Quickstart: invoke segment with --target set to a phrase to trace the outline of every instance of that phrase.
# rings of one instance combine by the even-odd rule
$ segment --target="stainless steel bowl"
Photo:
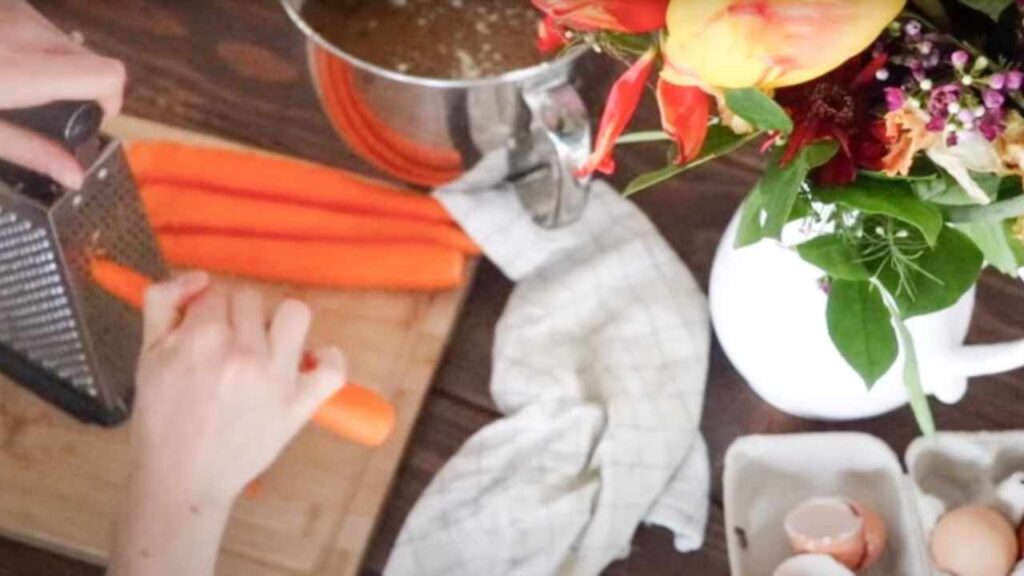
[[[509,184],[538,224],[554,228],[577,220],[585,206],[589,181],[573,175],[591,152],[591,130],[586,108],[577,89],[584,80],[578,72],[589,51],[577,49],[549,62],[486,79],[450,80],[411,76],[376,66],[345,53],[317,33],[303,18],[304,0],[280,0],[292,19],[307,37],[309,67],[325,113],[351,149],[379,169],[400,180],[426,187],[436,187],[451,181],[472,168],[487,154],[507,153],[510,170]]]

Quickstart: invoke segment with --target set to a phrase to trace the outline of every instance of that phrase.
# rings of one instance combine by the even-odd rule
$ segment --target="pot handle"
[[[579,219],[585,207],[591,178],[578,178],[574,175],[577,169],[585,163],[591,152],[591,130],[589,116],[582,98],[566,77],[554,83],[524,90],[524,100],[532,115],[531,130],[531,143],[512,157],[510,182],[514,187],[522,203],[538,225],[547,228],[554,228],[570,224]]]

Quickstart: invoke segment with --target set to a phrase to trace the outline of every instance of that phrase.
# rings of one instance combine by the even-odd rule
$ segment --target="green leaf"
[[[827,323],[830,336],[837,349],[855,371],[862,377],[869,388],[890,369],[899,354],[896,334],[891,322],[891,315],[880,294],[868,281],[833,280],[829,295],[827,309]]]
[[[986,223],[982,222],[958,224],[954,227],[969,237],[982,252],[987,263],[1005,274],[1016,277],[1019,268],[1024,265],[1024,244],[1012,233],[1013,221],[1009,220],[998,223]]]
[[[863,281],[869,280],[870,275],[863,261],[860,251],[856,246],[846,242],[840,234],[832,234],[818,237],[797,246],[797,251],[804,260],[822,270],[830,277],[844,280]]]
[[[822,165],[834,156],[838,149],[838,144],[830,141],[821,141],[804,147],[785,167],[780,166],[781,150],[777,151],[766,165],[764,173],[757,187],[757,193],[761,195],[763,208],[765,215],[762,227],[762,237],[780,238],[783,227],[788,222],[797,197],[811,170]]]
[[[710,126],[700,154],[688,164],[681,166],[671,164],[663,168],[642,174],[627,185],[623,193],[627,197],[661,183],[719,157],[727,155],[751,141],[761,133],[757,132],[742,135],[738,135],[728,128],[721,126]]]
[[[748,195],[742,204],[741,209],[736,236],[734,244],[737,249],[755,244],[763,239],[761,220],[762,210],[762,201],[757,186]]]
[[[639,131],[626,134],[619,137],[616,142],[616,145],[643,143],[666,141],[671,141],[672,137],[662,130],[653,130],[651,131]]]
[[[913,226],[920,231],[930,246],[934,246],[943,227],[943,214],[938,208],[917,198],[909,189],[905,183],[895,182],[882,182],[877,180],[861,178],[849,185],[816,189],[815,194],[820,200],[829,203],[838,203],[865,213],[889,216]]]
[[[908,394],[910,404],[919,428],[924,436],[934,436],[936,429],[934,418],[920,379],[920,374],[915,344],[912,335],[901,318],[901,313],[892,297],[876,280],[873,285],[880,291],[884,303],[889,311],[899,342],[904,354],[903,382]]]
[[[949,27],[949,16],[940,0],[912,0],[912,2],[919,11],[935,25],[944,29]]]
[[[960,3],[986,14],[994,21],[998,22],[999,18],[1003,11],[1011,5],[1014,0],[960,0]]]
[[[976,283],[982,269],[983,255],[977,246],[964,234],[947,226],[942,231],[934,248],[925,251],[913,261],[916,268],[910,272],[911,282],[914,287],[913,294],[898,291],[899,281],[896,272],[890,267],[882,268],[877,277],[893,296],[905,319],[942,310],[954,304]]]
[[[954,206],[977,205],[978,201],[967,193],[952,176],[943,171],[932,175],[930,178],[910,180],[910,185],[915,195],[927,202],[947,206]],[[995,200],[998,196],[1004,178],[996,174],[976,173],[972,172],[971,177],[991,200]]]
[[[725,96],[727,105],[730,110],[760,129],[770,131],[779,131],[785,134],[791,133],[793,129],[793,122],[782,108],[770,97],[756,88],[739,89],[727,90]]]

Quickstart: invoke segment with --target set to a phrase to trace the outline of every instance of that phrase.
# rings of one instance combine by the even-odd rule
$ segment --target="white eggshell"
[[[854,576],[854,573],[829,555],[823,554],[806,554],[793,557],[785,561],[773,572],[773,576]]]
[[[1008,576],[1024,576],[1024,559],[1015,566],[1013,572]]]

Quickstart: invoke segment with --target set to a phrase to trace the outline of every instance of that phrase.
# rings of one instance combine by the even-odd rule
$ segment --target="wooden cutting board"
[[[315,312],[310,344],[332,343],[341,347],[348,356],[352,380],[376,389],[396,405],[398,416],[396,430],[384,447],[373,449],[353,445],[313,426],[307,427],[263,478],[258,495],[238,501],[224,541],[218,572],[219,576],[353,575],[357,572],[429,386],[470,283],[470,278],[456,291],[427,294],[323,291],[219,279],[232,284],[258,285],[271,299],[292,295],[307,301]],[[105,561],[129,469],[127,426],[109,430],[80,424],[0,376],[0,532],[5,536],[99,564]],[[120,118],[107,131],[125,139],[167,139],[193,143],[239,147],[231,143],[140,119]]]

